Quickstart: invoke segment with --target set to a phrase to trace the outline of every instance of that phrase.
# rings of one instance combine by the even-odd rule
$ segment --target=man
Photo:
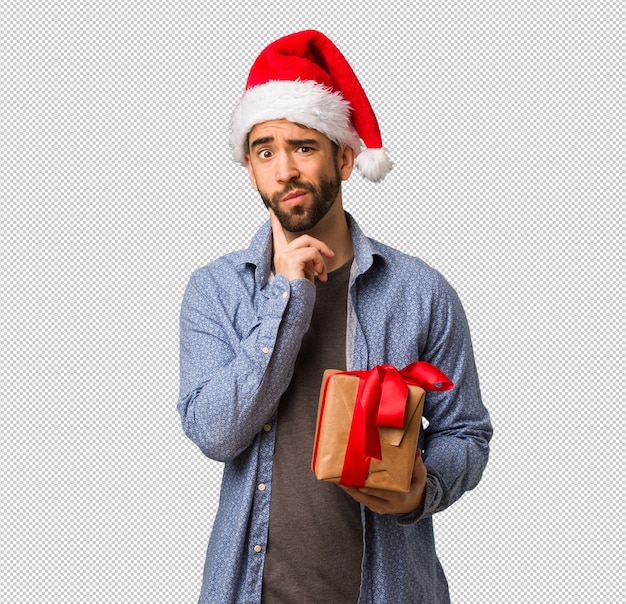
[[[352,217],[344,212],[341,183],[351,175],[354,165],[368,179],[378,181],[391,169],[371,106],[349,64],[330,40],[318,32],[303,31],[269,44],[252,66],[245,93],[233,116],[232,141],[235,158],[245,164],[252,184],[269,210],[269,222],[262,226],[247,249],[227,255],[192,274],[181,310],[181,381],[178,407],[184,430],[207,456],[225,462],[219,507],[208,546],[200,602],[304,602],[433,603],[449,601],[447,583],[435,551],[431,518],[477,484],[487,461],[491,424],[481,401],[468,329],[459,299],[444,279],[424,263],[365,237]],[[416,455],[410,492],[404,493],[376,489],[343,487],[316,480],[310,468],[321,379],[324,369],[369,369],[383,362],[401,368],[419,359],[430,362],[447,374],[456,386],[449,392],[428,392],[423,412],[430,422]]]

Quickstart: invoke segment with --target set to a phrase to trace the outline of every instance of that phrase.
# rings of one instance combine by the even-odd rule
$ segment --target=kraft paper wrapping
[[[359,383],[359,376],[341,374],[334,370],[326,370],[323,377],[318,409],[316,435],[316,447],[311,465],[318,480],[340,483],[342,471]],[[407,492],[410,488],[426,390],[414,385],[408,385],[409,392],[406,407],[404,428],[378,427],[381,446],[382,460],[371,458],[369,468],[369,474],[363,486]],[[326,391],[324,385],[330,380]]]

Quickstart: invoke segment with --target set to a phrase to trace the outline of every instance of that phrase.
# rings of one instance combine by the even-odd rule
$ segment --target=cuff
[[[443,491],[440,479],[437,475],[428,471],[426,482],[424,504],[411,513],[399,515],[397,519],[400,524],[412,524],[418,521],[431,516],[437,511],[439,504],[441,500]]]

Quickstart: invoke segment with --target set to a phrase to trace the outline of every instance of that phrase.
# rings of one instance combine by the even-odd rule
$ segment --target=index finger
[[[287,246],[288,244],[287,240],[279,220],[272,209],[269,207],[269,212],[272,229],[274,246],[274,253],[281,250]]]

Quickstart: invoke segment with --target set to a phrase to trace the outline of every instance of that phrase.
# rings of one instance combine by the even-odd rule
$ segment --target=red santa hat
[[[309,30],[292,34],[275,41],[262,51],[251,68],[243,97],[233,113],[231,139],[235,161],[243,163],[248,135],[254,125],[270,120],[283,119],[317,130],[339,145],[348,145],[354,149],[356,155],[355,164],[362,175],[371,181],[379,181],[391,170],[391,164],[383,147],[378,122],[362,86],[345,58],[330,39],[320,32]],[[361,150],[361,139],[366,148]]]

